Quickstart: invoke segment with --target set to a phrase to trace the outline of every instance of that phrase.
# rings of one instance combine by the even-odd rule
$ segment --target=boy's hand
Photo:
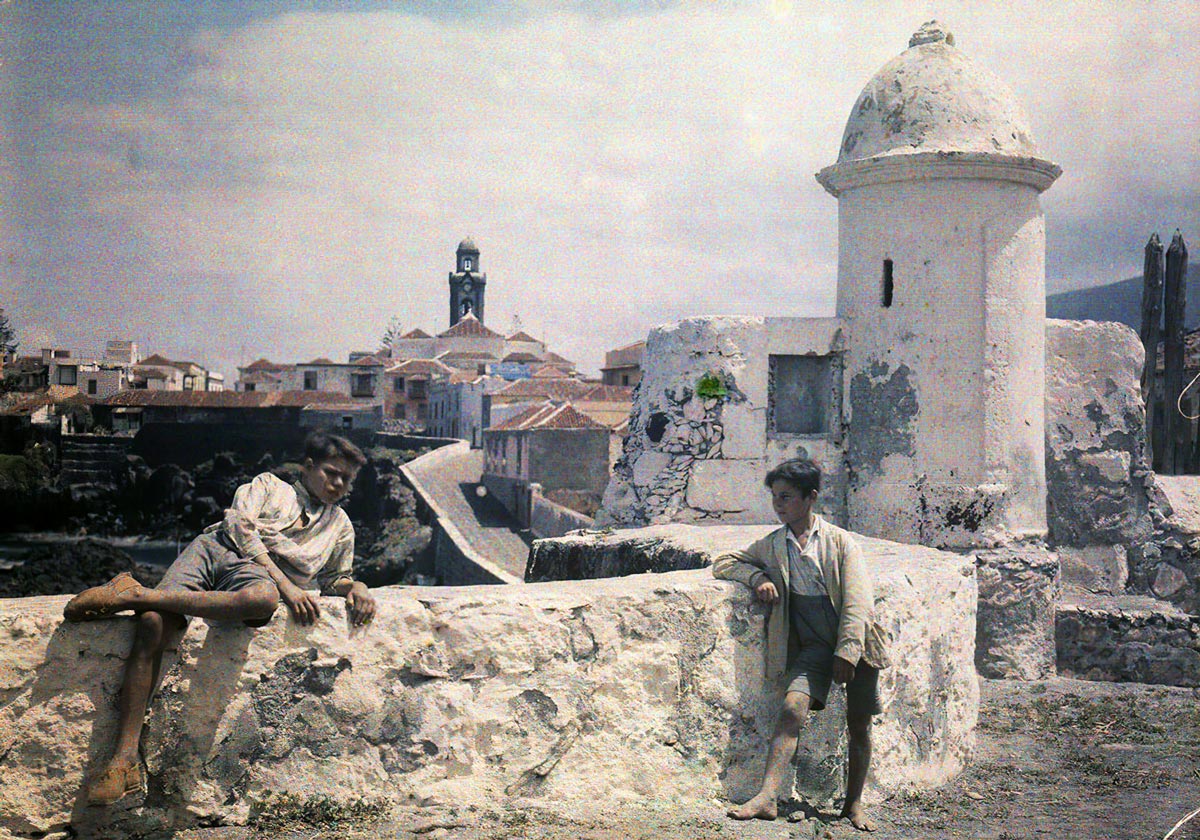
[[[764,603],[774,603],[779,600],[778,591],[772,582],[767,580],[757,586],[754,591],[757,598]]]
[[[355,626],[362,626],[370,624],[376,612],[376,601],[362,582],[354,581],[346,597],[347,608],[351,622]]]
[[[298,622],[303,625],[310,625],[320,616],[319,602],[313,594],[304,590],[289,580],[277,582],[280,595]]]
[[[839,684],[846,684],[852,681],[855,675],[855,666],[851,663],[835,655],[832,665],[832,679]]]

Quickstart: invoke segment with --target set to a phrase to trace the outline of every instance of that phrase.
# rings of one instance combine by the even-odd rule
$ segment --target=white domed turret
[[[848,461],[850,481],[847,503],[851,528],[869,534],[934,545],[977,546],[1045,533],[1044,416],[1044,225],[1039,196],[1062,171],[1039,156],[1022,110],[1007,86],[959,52],[950,33],[933,22],[914,33],[909,49],[886,64],[864,88],[848,119],[837,163],[821,171],[816,178],[839,201],[839,281],[837,310],[847,329]]]
[[[863,89],[847,121],[838,158],[839,163],[884,155],[929,152],[984,152],[1031,157],[1039,156],[1023,110],[1008,87],[992,73],[978,66],[954,47],[953,36],[934,21],[924,25],[909,41],[910,49],[888,62]]]

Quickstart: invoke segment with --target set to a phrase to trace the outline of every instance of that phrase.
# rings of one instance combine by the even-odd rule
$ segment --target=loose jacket
[[[817,517],[818,523],[815,536],[819,541],[818,556],[826,589],[839,618],[837,642],[834,655],[856,665],[862,657],[867,628],[872,619],[874,601],[872,581],[859,547],[847,531]],[[715,558],[711,569],[716,578],[741,582],[752,590],[769,578],[781,597],[772,607],[767,623],[766,676],[769,680],[779,679],[786,671],[790,636],[789,573],[786,525],[755,542],[746,549],[724,553]]]

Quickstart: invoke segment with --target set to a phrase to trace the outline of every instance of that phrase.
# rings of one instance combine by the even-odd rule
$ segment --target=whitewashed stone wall
[[[749,523],[774,521],[769,496],[761,483],[767,470],[790,457],[810,457],[822,467],[824,476],[821,510],[834,521],[844,525],[845,472],[842,451],[840,358],[842,351],[840,326],[835,319],[697,318],[655,328],[648,337],[642,378],[631,413],[630,432],[607,489],[596,525],[638,526],[669,522],[708,522]],[[775,433],[770,426],[769,366],[771,354],[830,357],[833,373],[828,383],[829,432],[809,435]],[[695,392],[704,376],[716,376],[727,395],[705,398]]]
[[[1154,498],[1159,494],[1144,454],[1144,408],[1139,385],[1144,352],[1138,336],[1125,325],[1106,322],[1048,320],[1046,330],[1046,433],[1047,513],[1049,537],[1060,558],[1064,584],[1098,594],[1120,594],[1126,589],[1131,569],[1153,579],[1161,554],[1154,538],[1156,523],[1163,520]]]
[[[116,695],[134,628],[129,618],[73,626],[60,621],[65,597],[0,600],[0,832],[41,833],[75,821],[100,836],[124,836],[158,827],[244,822],[255,804],[274,791],[347,800],[379,797],[398,802],[559,807],[631,800],[695,801],[748,796],[758,782],[778,700],[763,693],[763,609],[741,585],[713,580],[707,570],[609,580],[513,587],[377,589],[381,613],[368,632],[349,631],[340,599],[324,599],[320,622],[304,629],[280,614],[263,630],[193,624],[177,655],[169,655],[161,692],[153,705],[144,742],[150,792],[119,809],[87,809],[80,800],[85,779],[108,755],[115,725]],[[978,708],[973,652],[976,588],[971,562],[927,550],[871,541],[868,550],[880,578],[881,616],[898,631],[894,668],[883,673],[887,710],[877,723],[871,795],[939,785],[959,771],[970,754]],[[838,702],[806,729],[799,787],[817,798],[832,796],[840,783],[844,747]]]

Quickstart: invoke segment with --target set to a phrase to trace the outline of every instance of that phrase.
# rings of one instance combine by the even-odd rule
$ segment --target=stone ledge
[[[193,622],[177,653],[167,654],[162,689],[153,703],[144,741],[150,792],[117,810],[85,809],[81,786],[111,749],[118,685],[134,627],[126,617],[83,625],[62,624],[64,597],[0,600],[0,830],[32,835],[74,822],[107,822],[109,833],[246,821],[254,804],[272,791],[345,800],[380,797],[395,802],[567,806],[639,799],[694,801],[749,795],[759,779],[778,700],[762,688],[762,609],[740,585],[717,581],[701,570],[596,581],[515,587],[391,588],[376,590],[381,612],[369,632],[349,631],[341,599],[324,599],[322,617],[314,627],[301,628],[281,613],[260,630]],[[978,685],[972,664],[976,587],[969,563],[912,558],[929,550],[897,546],[871,553],[886,571],[880,613],[898,632],[894,668],[883,673],[887,709],[877,722],[872,795],[938,785],[959,771],[970,754],[978,708]],[[840,783],[845,741],[838,699],[805,730],[798,787],[819,800],[833,797]]]
[[[1122,682],[1135,682],[1176,686],[1200,686],[1200,618],[1183,613],[1172,605],[1144,597],[1130,596],[1108,598],[1073,594],[1070,601],[1058,604],[1056,615],[1056,650],[1059,675],[1080,679]]]

